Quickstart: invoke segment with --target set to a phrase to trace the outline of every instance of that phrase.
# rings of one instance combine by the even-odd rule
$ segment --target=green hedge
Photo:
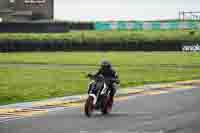
[[[157,30],[159,31],[81,31],[58,34],[0,34],[0,51],[55,51],[60,50],[64,51],[73,50],[150,50],[148,51],[157,50],[168,50],[172,51],[181,50],[182,44],[184,42],[196,42],[200,41],[200,31],[196,30],[192,31],[188,30],[181,30],[163,31]]]

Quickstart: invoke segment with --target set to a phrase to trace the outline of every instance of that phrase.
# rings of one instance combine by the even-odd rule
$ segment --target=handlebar
[[[114,82],[118,84],[120,83],[120,80],[115,78],[105,78],[105,76],[103,80],[105,81]],[[97,75],[87,74],[87,78],[88,76],[91,80],[92,79],[96,80],[98,76]]]

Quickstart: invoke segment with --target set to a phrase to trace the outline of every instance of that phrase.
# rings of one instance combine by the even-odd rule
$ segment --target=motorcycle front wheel
[[[112,104],[111,101],[112,103],[110,96],[105,96],[103,100],[101,111],[103,115],[109,114],[111,112],[112,108]]]
[[[85,114],[88,118],[89,117],[91,116],[94,109],[93,104],[93,99],[94,101],[93,97],[89,96],[87,100],[86,101],[84,111],[85,109]]]

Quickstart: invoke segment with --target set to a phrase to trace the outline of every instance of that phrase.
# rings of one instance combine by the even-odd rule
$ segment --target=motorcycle
[[[90,84],[89,83],[88,92],[88,97],[85,103],[85,108],[84,106],[85,114],[86,116],[90,117],[95,110],[99,110],[101,111],[103,115],[105,115],[111,112],[112,108],[113,102],[111,99],[110,94],[110,90],[106,83],[107,83],[108,79],[106,79],[101,75],[93,76],[95,75],[88,74],[88,77],[92,80]],[[111,81],[113,80],[108,80]]]

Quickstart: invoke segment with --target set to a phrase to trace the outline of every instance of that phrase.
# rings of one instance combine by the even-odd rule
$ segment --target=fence
[[[13,23],[9,22],[11,23],[0,23],[0,33],[6,32],[7,33],[15,33],[19,32],[30,33],[50,33],[61,32],[65,32],[69,31],[69,24],[64,22],[48,23],[49,22],[45,23],[31,23],[27,22],[19,23]]]
[[[94,24],[91,22],[71,22],[70,25],[70,30],[94,30]]]
[[[160,22],[156,21],[152,22],[146,22],[135,21],[131,22],[97,22],[94,24],[94,28],[97,30],[158,30],[167,29],[171,30],[178,29],[200,29],[200,21],[176,21]]]

